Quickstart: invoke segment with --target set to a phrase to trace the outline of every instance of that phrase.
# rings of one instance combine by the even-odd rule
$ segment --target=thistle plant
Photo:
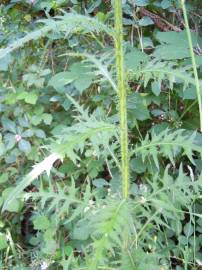
[[[4,59],[9,54],[39,39],[54,41],[56,48],[59,37],[63,45],[55,54],[64,66],[58,65],[52,74],[48,72],[45,82],[48,89],[46,99],[50,98],[50,102],[67,101],[69,107],[65,110],[59,105],[55,116],[53,112],[54,125],[50,127],[53,136],[45,141],[50,144],[42,148],[47,156],[38,162],[38,157],[33,162],[37,162],[29,174],[25,175],[22,180],[18,176],[16,185],[4,193],[1,199],[3,215],[13,210],[13,204],[23,205],[28,208],[30,219],[35,231],[31,240],[35,245],[33,249],[38,251],[40,259],[37,266],[42,268],[76,270],[80,269],[87,270],[107,269],[114,270],[151,270],[170,269],[173,255],[177,254],[174,261],[179,261],[185,268],[192,265],[196,258],[196,254],[186,263],[184,258],[193,239],[189,238],[197,223],[201,234],[201,214],[193,207],[201,198],[201,179],[194,167],[196,162],[201,160],[202,155],[201,140],[199,133],[172,125],[169,121],[152,116],[166,112],[170,113],[173,108],[168,106],[173,95],[189,86],[196,87],[200,118],[200,129],[202,130],[201,91],[186,10],[185,1],[181,0],[194,73],[194,78],[189,66],[178,65],[176,59],[169,61],[143,52],[124,43],[123,26],[123,0],[113,0],[114,28],[95,18],[64,11],[63,15],[42,20],[42,27],[16,40],[5,48],[0,49],[0,59]],[[78,34],[84,49],[80,50],[74,49],[74,42],[67,48],[66,39]],[[9,239],[15,266],[20,260],[16,244],[16,252]],[[132,121],[137,121],[138,135],[129,137],[128,130],[133,131]],[[1,128],[16,130],[11,119],[6,125],[4,120]],[[66,118],[70,115],[70,122],[65,122],[55,128],[55,121],[61,123],[60,115]],[[89,94],[91,90],[101,104],[95,106]],[[16,93],[16,100],[26,99],[30,102],[24,92]],[[127,64],[127,51],[132,48],[133,58],[131,63]],[[89,49],[88,41],[94,38],[100,44]],[[105,43],[105,35],[111,46],[105,51],[99,39]],[[146,125],[137,117],[146,111]],[[159,33],[169,40],[173,32]],[[6,244],[7,239],[0,234],[0,250],[2,243]],[[151,82],[158,85],[157,91],[151,92]],[[167,107],[167,88],[172,93]],[[58,38],[48,37],[51,32],[59,33]],[[139,64],[134,67],[133,62],[137,53]],[[128,88],[138,83],[138,92]],[[109,97],[113,100],[106,104],[101,102]],[[52,114],[52,110],[46,100],[45,105]],[[35,74],[31,73],[27,78],[35,79]],[[131,104],[127,95],[132,95],[133,99]],[[46,113],[41,113],[48,123]],[[178,245],[173,245],[174,239],[178,241]],[[152,119],[153,123],[149,127],[148,122]],[[1,177],[0,184],[6,183]],[[84,91],[81,84],[87,85]],[[20,137],[18,142],[15,136],[17,143],[24,140]],[[6,258],[9,254],[9,247],[6,252]],[[26,262],[32,260],[31,254]],[[98,5],[100,1],[91,1]],[[114,45],[113,51],[111,48],[112,40]],[[113,109],[108,110],[108,103]],[[136,110],[130,114],[134,106]],[[51,90],[54,95],[51,99]],[[8,105],[14,101],[9,100]],[[193,249],[197,246],[194,242]],[[102,94],[108,96],[103,98]]]

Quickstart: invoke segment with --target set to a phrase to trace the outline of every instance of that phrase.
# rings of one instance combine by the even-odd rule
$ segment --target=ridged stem
[[[197,97],[199,110],[200,124],[200,130],[202,133],[202,107],[201,96],[201,92],[199,80],[196,63],[194,52],[193,45],[189,23],[186,9],[185,4],[185,0],[181,0],[181,5],[182,7],[185,24],[187,35],[189,45],[190,53],[191,56],[193,69],[194,73],[196,88]]]
[[[125,78],[124,71],[124,65],[123,42],[123,30],[122,7],[122,0],[114,0],[115,23],[115,28],[116,34],[115,39],[116,61],[117,80],[119,100],[120,127],[120,132],[121,154],[121,163],[122,183],[123,197],[128,199],[129,189],[129,164],[128,141],[128,136],[127,113],[127,98]]]

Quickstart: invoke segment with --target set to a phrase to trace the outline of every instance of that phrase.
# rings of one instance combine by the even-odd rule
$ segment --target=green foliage
[[[124,243],[131,233],[132,229],[132,221],[130,212],[129,207],[125,201],[126,200],[120,201],[117,200],[113,202],[114,201],[109,200],[108,205],[102,204],[95,214],[92,220],[91,218],[90,225],[93,231],[92,236],[94,241],[91,253],[92,252],[94,254],[93,259],[90,255],[89,260],[87,256],[87,268],[89,270],[98,268],[99,265],[106,266],[108,265],[107,260],[108,254],[111,256],[115,256],[116,252],[114,250],[123,248]]]
[[[58,185],[55,187],[50,184],[48,190],[41,187],[39,191],[35,193],[29,194],[29,197],[31,197],[35,200],[39,200],[40,206],[43,210],[45,208],[48,213],[57,212],[57,217],[59,218],[63,216],[64,214],[69,216],[66,222],[67,223],[69,223],[82,213],[88,205],[92,195],[90,192],[89,186],[87,186],[83,200],[79,200],[79,194],[78,190],[75,186],[75,184],[73,180],[71,186],[68,186],[65,188]],[[43,223],[47,224],[48,220],[45,216],[43,216],[39,218],[41,219],[37,219],[37,223],[40,227],[41,225],[44,227]],[[40,222],[42,218],[44,222]],[[37,224],[36,223],[34,223],[35,226]],[[41,228],[37,228],[35,229],[39,229]],[[77,205],[78,207],[75,206]]]
[[[148,83],[151,79],[157,82],[158,84],[160,89],[161,89],[161,85],[163,80],[167,80],[169,82],[171,90],[173,89],[173,85],[176,83],[177,84],[182,83],[184,88],[184,89],[191,84],[191,85],[195,85],[195,82],[193,78],[187,73],[186,72],[186,68],[181,69],[183,70],[177,69],[177,70],[172,67],[167,66],[167,63],[163,62],[158,62],[154,61],[154,62],[151,61],[147,66],[134,73],[136,81],[137,80],[143,75],[144,77],[144,87],[146,87]]]
[[[158,264],[158,259],[155,255],[151,254],[146,254],[143,250],[139,248],[140,249],[131,250],[127,250],[127,251],[122,253],[122,264],[120,270],[126,269],[129,270],[135,269],[140,270],[147,270],[151,269],[152,270],[161,269],[159,265]]]
[[[0,250],[6,249],[8,246],[7,239],[5,234],[1,234],[0,237]]]
[[[85,33],[96,31],[94,32],[101,32],[103,31],[110,35],[113,35],[113,31],[105,25],[98,21],[98,20],[85,16],[68,13],[64,13],[64,15],[62,16],[58,16],[54,19],[47,19],[42,21],[44,25],[40,30],[37,30],[28,34],[24,37],[18,40],[4,49],[0,49],[0,59],[4,58],[6,56],[13,51],[23,46],[30,41],[40,39],[40,38],[45,36],[51,31],[57,32],[58,31],[67,34],[74,32],[74,33],[82,31]]]
[[[68,84],[73,82],[75,87],[79,92],[80,94],[92,84],[93,75],[89,74],[91,73],[91,70],[87,67],[84,64],[82,67],[81,63],[75,63],[70,67],[70,71],[64,72],[59,73],[52,77],[50,81],[49,80],[49,85],[54,87],[57,91],[59,91],[63,90],[65,85],[69,85]]]
[[[191,133],[186,134],[186,131],[178,129],[178,130],[172,132],[168,130],[165,130],[159,134],[155,134],[155,132],[152,132],[150,140],[148,133],[146,137],[143,141],[141,141],[141,146],[137,146],[131,154],[135,153],[141,155],[144,162],[146,157],[151,156],[157,168],[159,168],[158,154],[159,155],[169,158],[174,167],[175,165],[175,160],[179,154],[189,157],[187,158],[194,164],[193,156],[195,152],[202,154],[201,150],[201,146],[197,145],[196,140],[196,133],[190,134]]]
[[[1,164],[0,185],[0,204],[2,212],[0,220],[0,239],[1,269],[6,269],[95,270],[144,270],[199,269],[202,259],[201,173],[202,165],[201,151],[202,137],[199,131],[199,120],[201,77],[201,47],[202,43],[200,13],[202,6],[199,0],[186,2],[189,25],[182,15],[181,1],[160,0],[114,1],[60,1],[21,1],[4,0],[0,5],[0,60],[0,160]]]

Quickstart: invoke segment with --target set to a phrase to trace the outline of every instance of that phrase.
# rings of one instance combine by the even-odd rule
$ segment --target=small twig
[[[150,17],[159,28],[165,31],[169,31],[172,30],[178,32],[182,31],[182,29],[172,24],[165,19],[155,13],[151,12],[144,8],[143,7],[140,11],[143,16],[147,16]]]

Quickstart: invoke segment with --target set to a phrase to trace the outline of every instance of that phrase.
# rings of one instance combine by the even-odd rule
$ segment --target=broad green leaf
[[[136,0],[135,3],[137,6],[147,6],[149,4],[149,0]]]
[[[165,32],[160,32],[158,31],[156,35],[157,40],[162,44],[176,45],[177,43],[176,49],[179,45],[180,48],[187,48],[189,47],[187,39],[187,34],[185,29],[184,31],[178,32],[173,31]],[[192,38],[194,45],[196,44],[197,40],[196,34],[194,33],[192,33]]]
[[[183,99],[191,100],[195,100],[197,98],[196,89],[192,84],[191,86],[186,88],[183,92]]]
[[[25,102],[29,104],[33,104],[32,105],[36,104],[36,102],[38,98],[37,94],[34,92],[27,92],[25,99]]]
[[[2,184],[8,181],[9,177],[8,173],[2,173],[0,176],[0,184]]]
[[[153,56],[159,59],[166,60],[174,60],[188,58],[190,57],[190,53],[188,48],[185,48],[183,45],[182,47],[179,45],[177,46],[173,44],[170,44],[166,45],[161,45],[157,46],[153,54]]]
[[[100,187],[109,186],[109,184],[106,180],[102,178],[99,178],[92,181],[92,182],[94,186],[100,188]]]
[[[17,97],[16,93],[9,93],[5,94],[5,104],[10,105],[15,104],[17,99]]]
[[[171,226],[173,231],[179,236],[182,232],[182,223],[178,220],[175,220],[171,221]]]
[[[18,146],[21,151],[25,153],[29,153],[31,150],[31,145],[29,141],[22,139],[21,139],[18,144]]]
[[[186,246],[188,243],[187,237],[186,237],[182,235],[180,235],[178,239],[179,243],[184,246]]]
[[[197,55],[195,56],[196,62],[196,64],[200,66],[202,66],[202,55]]]
[[[25,100],[25,99],[27,96],[27,92],[23,90],[24,91],[20,90],[19,91],[17,94],[17,99],[20,100]]]
[[[153,83],[152,81],[151,88],[153,93],[157,96],[159,96],[161,91],[161,84],[157,83],[159,82],[154,81]]]
[[[133,112],[132,113],[135,119],[136,118],[138,120],[143,121],[151,118],[150,115],[148,108],[147,109],[146,105],[142,104],[138,104],[140,105],[136,105],[138,106],[129,112]]]
[[[94,71],[93,77],[94,77],[96,73],[97,77],[99,75],[103,76],[111,85],[113,89],[114,89],[116,93],[118,92],[116,83],[114,81],[108,69],[108,68],[102,60],[104,59],[96,59],[98,58],[90,54],[82,53],[68,53],[64,55],[66,55],[74,57],[79,57],[79,58],[83,57],[86,58],[86,63],[87,61],[88,65],[92,66],[93,63],[94,68],[97,68]],[[90,72],[90,73],[88,72],[88,76],[91,76],[91,70],[89,70]],[[89,66],[83,66],[87,68]]]
[[[42,122],[43,118],[44,117],[40,114],[38,115],[34,115],[31,119],[31,123],[36,126],[40,124]]]
[[[34,134],[33,130],[32,129],[28,129],[22,133],[21,136],[24,138],[29,138],[33,136]]]
[[[92,77],[91,77],[87,75],[86,75],[87,77],[86,78],[82,78],[82,76],[79,80],[78,78],[74,83],[74,85],[78,91],[82,94],[82,92],[90,86],[92,82]]]
[[[4,210],[9,212],[13,212],[18,213],[20,212],[23,206],[23,204],[21,200],[16,198],[17,197],[13,197],[13,200],[9,202],[6,206]],[[10,195],[14,190],[14,188],[13,187],[9,187],[3,190],[5,191],[2,192],[2,196],[4,201],[5,202]]]
[[[125,66],[126,68],[131,70],[135,70],[139,67],[140,67],[141,64],[146,63],[148,62],[149,58],[145,53],[135,48],[133,48],[130,52],[126,53],[125,58]]]
[[[63,91],[64,91],[64,86],[68,84],[73,83],[73,84],[78,91],[82,94],[82,92],[90,86],[93,80],[94,75],[92,73],[91,69],[88,67],[83,63],[82,62],[80,63],[77,62],[70,66],[69,71],[59,73],[52,77],[50,81],[49,80],[49,85],[53,86],[56,90]]]
[[[57,90],[59,91],[63,91],[64,90],[64,86],[72,82],[76,79],[76,75],[71,73],[72,72],[67,71],[66,72],[62,72],[58,73],[51,78],[49,82],[49,85],[53,87]]]
[[[3,250],[7,248],[8,246],[7,238],[5,234],[1,233],[0,234],[0,250]]]
[[[46,218],[47,228],[46,230],[45,228],[44,239],[46,241],[51,241],[54,237],[56,233],[56,228],[54,228],[48,225],[47,219]],[[41,222],[39,221],[41,220],[37,221],[37,223]],[[42,218],[44,219],[44,215]],[[41,216],[40,217],[41,219]]]
[[[5,141],[5,149],[8,150],[12,149],[15,145],[16,143],[16,136],[14,134],[10,133],[8,135],[7,133],[4,137]]]
[[[13,133],[16,133],[16,126],[15,122],[10,120],[10,119],[6,117],[2,117],[1,122],[3,126],[4,130],[9,131]]]
[[[146,170],[146,166],[143,162],[141,158],[133,158],[132,160],[131,158],[130,165],[131,170],[139,174],[144,173]]]
[[[135,121],[135,119],[138,120],[143,121],[149,119],[150,119],[150,114],[144,99],[139,93],[134,93],[128,96],[128,105],[129,121]]]
[[[150,17],[146,16],[143,17],[143,18],[138,21],[138,23],[140,26],[144,26],[153,25],[154,23],[154,22]]]
[[[192,223],[188,222],[189,223],[186,223],[183,230],[186,237],[188,238],[194,233],[194,229]]]
[[[3,58],[1,59],[0,64],[0,71],[7,71],[9,67],[9,65],[12,61],[12,59],[9,53],[8,55],[7,55]]]
[[[195,100],[197,98],[196,89],[194,85],[191,85],[189,86],[184,89],[176,89],[179,96],[180,97],[184,100]]]
[[[58,249],[58,244],[56,240],[52,239],[50,240],[47,242],[46,241],[46,245],[42,248],[42,252],[50,256],[50,255],[55,254],[57,249]]]
[[[162,0],[161,5],[162,8],[165,9],[170,8],[168,7],[172,6],[172,1],[170,0]]]
[[[2,207],[2,206],[4,202],[4,201],[3,197],[0,197],[0,207]]]
[[[5,147],[4,143],[0,142],[0,156],[3,156],[4,155],[6,151],[6,147]]]
[[[93,81],[93,77],[94,77],[92,73],[91,69],[84,64],[82,63],[75,63],[71,66],[70,71],[73,76],[75,76],[74,85],[78,91],[82,94],[82,92],[90,86]]]
[[[34,134],[39,138],[46,138],[46,136],[45,132],[41,129],[34,129]]]
[[[28,87],[35,86],[37,88],[42,88],[44,84],[45,80],[43,77],[39,77],[41,76],[37,73],[29,73],[24,75],[23,76],[23,81],[26,82],[26,83]]]
[[[45,69],[40,71],[40,76],[46,76],[50,74],[51,72],[51,70],[49,69]]]
[[[68,245],[69,246],[65,246],[64,249],[64,251],[67,257],[68,256],[69,257],[73,252],[74,251],[72,247]]]
[[[29,91],[31,92],[25,91],[20,91],[17,95],[17,99],[19,100],[23,100],[27,103],[30,104],[34,104],[32,105],[36,104],[36,102],[38,98],[37,93],[36,95],[35,91]]]
[[[74,228],[72,236],[72,238],[77,240],[81,240],[83,241],[88,239],[90,235],[91,231],[91,228],[90,228],[88,223],[85,221],[80,220],[82,221],[78,222]]]
[[[143,48],[148,48],[146,47],[154,48],[154,45],[152,39],[149,37],[143,37],[142,40]],[[148,55],[147,56],[148,58]]]
[[[50,222],[47,217],[42,215],[43,216],[36,216],[33,221],[34,227],[37,230],[45,230],[49,228],[50,226]]]
[[[43,120],[46,125],[50,125],[52,121],[53,118],[51,114],[45,113],[43,115]]]

